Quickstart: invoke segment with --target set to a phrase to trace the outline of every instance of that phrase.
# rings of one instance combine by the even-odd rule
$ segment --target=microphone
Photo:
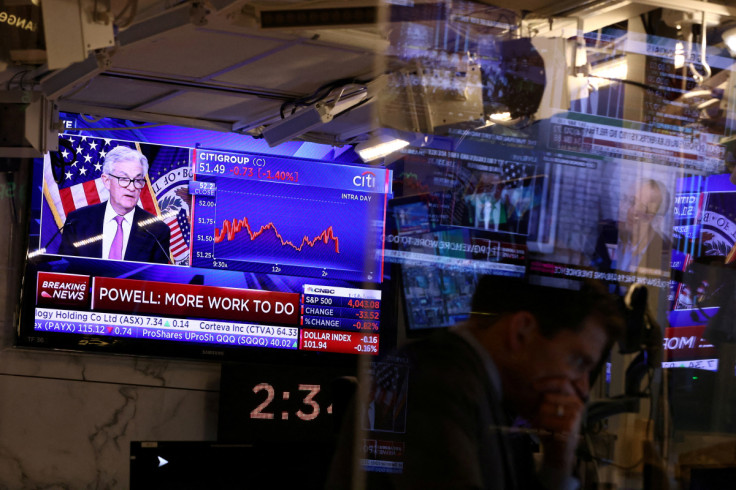
[[[67,219],[65,223],[61,227],[57,227],[57,230],[52,236],[45,244],[44,246],[35,251],[28,254],[28,258],[32,258],[46,253],[48,247],[64,229],[74,224],[74,220]]]
[[[152,237],[159,247],[164,254],[164,255],[167,259],[167,264],[169,265],[173,265],[171,260],[170,257],[170,253],[165,250],[165,249],[157,237],[145,227],[140,228],[142,229]]]
[[[630,286],[624,298],[625,306],[625,311],[624,315],[626,327],[625,337],[619,343],[621,353],[632,353],[640,351],[645,339],[650,318],[647,311],[648,291],[646,287],[638,282]]]

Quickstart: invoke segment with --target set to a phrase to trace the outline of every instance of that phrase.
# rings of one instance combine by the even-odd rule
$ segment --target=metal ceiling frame
[[[255,29],[244,32],[230,30],[229,26],[242,27],[247,17],[242,8],[245,0],[214,0],[213,12],[208,11],[200,0],[190,0],[130,26],[116,36],[117,47],[99,50],[84,61],[47,75],[40,83],[42,93],[60,110],[94,115],[226,131],[247,132],[280,120],[279,111],[257,109],[236,120],[238,114],[227,110],[222,96],[241,97],[243,104],[257,99],[285,102],[306,95],[287,90],[274,89],[220,81],[215,79],[299,45],[313,45],[360,53],[380,52],[378,38],[374,39],[372,31],[358,46],[320,39],[320,31],[313,29],[307,32],[283,31],[277,35],[266,34]],[[218,35],[231,35],[255,40],[273,41],[274,45],[259,53],[202,75],[192,76],[177,72],[155,71],[155,67],[120,67],[113,64],[116,51],[149,40],[154,40],[163,34],[192,25],[197,26],[196,31]],[[568,38],[628,19],[659,7],[692,12],[705,12],[710,15],[736,17],[736,7],[695,0],[563,0],[562,2],[537,10],[524,18],[522,33],[526,35],[556,36]],[[131,92],[138,90],[139,99],[115,104],[88,102],[73,97],[96,81],[112,83],[113,88],[116,80],[129,80],[138,84]],[[179,111],[173,99],[187,94],[202,94],[220,97],[221,107],[208,112],[205,105],[198,101],[197,110]],[[101,100],[100,87],[92,85],[90,100]],[[173,107],[169,114],[156,112],[156,105],[168,102],[165,107]],[[340,31],[325,31],[340,38]],[[198,118],[197,114],[215,115]],[[212,22],[205,28],[209,18]],[[241,103],[234,99],[233,105]]]
[[[658,8],[677,10],[692,13],[699,13],[703,12],[707,15],[719,17],[736,17],[736,7],[729,6],[700,0],[620,0],[616,1],[604,0],[568,0],[536,11],[526,16],[523,22],[523,34],[551,36],[571,37],[576,35],[578,28],[578,22],[582,20],[582,31],[590,32]]]
[[[202,4],[193,0],[132,25],[116,36],[117,46],[90,54],[86,60],[49,74],[40,81],[41,91],[47,99],[54,102],[59,110],[126,119],[184,125],[221,131],[232,131],[243,132],[279,119],[278,113],[266,115],[249,114],[236,121],[155,113],[155,105],[188,93],[199,93],[217,96],[245,96],[244,102],[250,99],[265,99],[284,102],[306,95],[285,90],[267,90],[217,81],[213,79],[298,45],[312,45],[339,49],[346,52],[364,53],[373,50],[362,41],[357,45],[344,45],[322,40],[319,31],[309,31],[311,38],[291,32],[278,35],[259,35],[257,31],[247,33],[235,32],[222,28],[224,17],[230,24],[241,14],[233,7],[217,19],[221,24],[211,27],[203,27],[206,23],[203,18]],[[282,44],[266,51],[199,77],[190,77],[180,74],[168,76],[158,72],[127,68],[113,67],[113,61],[116,51],[192,24],[201,32],[223,35],[231,35],[255,39],[273,40],[278,39]],[[113,79],[125,79],[157,88],[160,93],[125,109],[81,101],[72,99],[75,94],[86,89],[93,82]],[[217,11],[239,5],[243,0],[218,0]],[[169,90],[161,96],[160,89]]]

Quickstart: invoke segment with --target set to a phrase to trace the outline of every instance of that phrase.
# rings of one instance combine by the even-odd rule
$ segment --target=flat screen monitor
[[[719,349],[722,343],[731,343],[733,336],[732,332],[734,272],[733,268],[736,251],[736,224],[732,210],[736,204],[736,186],[730,180],[730,174],[717,174],[708,176],[689,176],[678,180],[675,197],[672,262],[673,280],[670,285],[668,323],[663,340],[664,356],[664,366],[668,368],[688,368],[715,371],[719,369]]]
[[[58,151],[34,161],[28,255],[24,279],[18,343],[25,346],[223,359],[253,359],[298,353],[377,354],[388,343],[382,305],[384,297],[383,239],[386,206],[391,194],[391,170],[282,156],[164,146],[75,135],[61,135]],[[119,145],[142,153],[148,161],[148,173],[137,182],[123,181],[104,166],[107,156]],[[116,232],[110,212],[114,200],[135,199],[120,261],[110,257]]]

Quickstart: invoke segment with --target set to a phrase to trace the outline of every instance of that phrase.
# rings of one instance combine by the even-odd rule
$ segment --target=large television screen
[[[29,242],[18,339],[20,345],[162,355],[202,356],[220,359],[258,358],[257,352],[295,351],[377,355],[386,339],[381,335],[386,328],[381,314],[384,285],[383,239],[386,206],[391,194],[391,170],[279,156],[163,146],[74,135],[62,135],[58,151],[35,161]],[[147,158],[148,171],[135,176],[125,162],[112,164],[121,152],[116,146],[139,152]],[[115,212],[126,199],[131,206],[129,227],[117,252]]]

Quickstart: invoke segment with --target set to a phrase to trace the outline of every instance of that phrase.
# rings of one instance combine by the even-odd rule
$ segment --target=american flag
[[[523,180],[533,174],[529,171],[534,167],[531,165],[527,165],[509,161],[502,164],[503,175],[505,182],[505,186],[512,188],[518,187],[524,184]]]
[[[171,230],[170,250],[174,260],[177,263],[187,257],[189,250],[189,246],[188,242],[190,234],[190,230],[189,219],[186,211],[182,208],[175,216],[170,216],[164,220]]]
[[[171,233],[171,241],[170,245],[173,261],[177,264],[188,265],[189,261],[190,225],[189,221],[191,205],[191,197],[188,192],[190,162],[189,155],[189,149],[185,148],[147,144],[141,144],[141,151],[148,156],[150,165],[149,178],[156,193],[159,208],[165,223],[169,226]]]
[[[373,396],[377,410],[386,412],[390,414],[390,426],[386,425],[379,427],[376,422],[375,430],[390,430],[403,432],[405,421],[405,408],[408,391],[408,371],[407,366],[392,362],[383,361],[372,363],[372,369],[373,387],[374,391]],[[389,422],[383,419],[383,425]]]
[[[398,394],[399,384],[399,368],[395,364],[386,362],[373,363],[375,390],[374,399],[382,405],[391,405]]]
[[[78,208],[103,202],[109,199],[109,192],[104,186],[101,179],[104,157],[114,147],[122,145],[134,148],[135,144],[108,139],[71,135],[61,135],[59,142],[59,151],[44,156],[44,194],[54,215],[57,226],[62,227],[68,214]],[[153,190],[147,177],[147,184],[141,192],[140,203],[145,210],[155,215],[160,215]]]

